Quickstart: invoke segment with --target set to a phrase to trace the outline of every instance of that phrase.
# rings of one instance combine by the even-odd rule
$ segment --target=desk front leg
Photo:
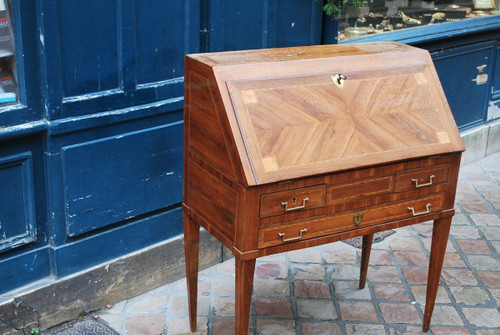
[[[252,294],[254,275],[256,259],[252,259],[243,261],[237,258],[235,262],[236,286],[236,302],[235,311],[236,335],[247,335],[248,333],[250,312],[252,298]]]
[[[197,323],[197,299],[198,277],[199,242],[199,236],[200,226],[185,213],[183,215],[185,257],[188,300],[188,306],[191,332],[195,332]]]
[[[425,308],[423,324],[423,331],[427,332],[429,328],[439,284],[441,272],[447,244],[449,232],[452,220],[452,217],[446,218],[434,221],[430,258]]]

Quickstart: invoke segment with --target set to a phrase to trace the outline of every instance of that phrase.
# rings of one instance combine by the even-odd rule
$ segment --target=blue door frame
[[[240,1],[204,0],[197,1],[147,0],[82,1],[76,0],[13,0],[20,103],[0,108],[0,294],[43,278],[65,276],[181,234],[183,68],[183,56],[187,53],[332,43],[336,43],[336,22],[324,17],[319,4],[312,0],[276,0]],[[376,39],[395,37],[399,40],[426,47],[433,52],[445,89],[453,95],[459,94],[453,82],[467,79],[476,91],[471,95],[480,113],[472,115],[470,111],[458,111],[457,118],[463,127],[483,123],[492,90],[494,101],[500,100],[500,82],[498,61],[500,20],[494,16],[480,27],[464,21],[455,26],[457,35],[468,24],[471,41],[461,45],[452,44],[437,31],[432,30],[432,41],[426,41],[424,32],[419,40],[408,31]],[[479,86],[468,77],[476,75],[474,65],[464,76],[449,71],[461,61],[480,65],[487,60],[488,83]],[[454,97],[448,96],[453,108]],[[446,51],[438,51],[446,44]],[[452,73],[453,81],[446,80]]]

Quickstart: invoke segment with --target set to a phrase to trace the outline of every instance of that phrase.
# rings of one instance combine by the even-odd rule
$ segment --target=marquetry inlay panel
[[[417,66],[397,67],[388,70],[376,69],[360,71],[344,71],[342,85],[335,85],[337,73],[331,73],[256,80],[232,81],[228,86],[247,150],[250,154],[258,180],[262,182],[275,179],[280,172],[285,171],[293,175],[295,170],[299,174],[307,168],[328,169],[349,167],[369,158],[379,160],[389,153],[395,159],[404,157],[413,151],[419,151],[423,147],[437,152],[450,145],[447,130],[449,126],[442,101],[436,94],[435,84],[430,72],[422,65]]]

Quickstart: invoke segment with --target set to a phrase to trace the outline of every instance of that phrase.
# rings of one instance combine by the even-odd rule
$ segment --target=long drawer
[[[263,248],[312,238],[372,225],[384,222],[424,215],[441,210],[443,207],[444,193],[440,193],[414,199],[367,208],[363,210],[346,212],[307,220],[307,219],[264,227],[259,230],[259,236],[258,247]]]
[[[328,183],[328,176],[323,180],[323,184],[280,191],[261,195],[260,204],[260,226],[265,226],[281,222],[288,222],[330,214],[339,213],[339,207],[343,213],[351,203],[376,202],[384,198],[392,198],[391,202],[426,195],[432,188],[438,193],[448,183],[449,163],[445,163],[410,169],[399,169],[388,172],[381,169],[380,174],[362,178],[355,178],[333,183]]]

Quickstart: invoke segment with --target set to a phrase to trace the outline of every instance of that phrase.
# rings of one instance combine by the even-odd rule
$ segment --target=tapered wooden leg
[[[184,246],[185,250],[186,272],[189,316],[190,322],[190,328],[191,332],[195,332],[197,323],[197,299],[198,277],[199,238],[199,232],[200,228],[189,216],[184,213],[183,215],[184,233]]]
[[[426,301],[423,324],[423,331],[427,332],[429,328],[439,284],[440,277],[447,244],[450,227],[452,219],[451,217],[433,221],[434,222],[430,258],[427,287]]]
[[[236,280],[236,302],[235,311],[236,335],[247,335],[248,332],[252,293],[255,265],[256,261],[255,259],[243,261],[236,258],[235,266]]]
[[[365,286],[370,255],[373,241],[373,234],[363,235],[362,246],[361,266],[360,268],[359,289],[363,289]]]

